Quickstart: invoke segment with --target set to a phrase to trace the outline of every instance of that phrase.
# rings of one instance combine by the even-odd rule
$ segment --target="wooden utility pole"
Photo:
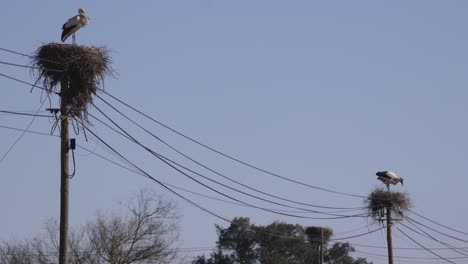
[[[393,255],[392,236],[392,223],[391,206],[387,206],[386,208],[387,226],[387,238],[388,256],[388,262],[389,264],[393,264]]]
[[[69,196],[69,128],[68,115],[69,115],[67,107],[68,103],[66,96],[63,96],[68,87],[68,77],[63,77],[61,81],[61,102],[60,109],[61,115],[60,119],[61,151],[61,177],[60,200],[60,229],[59,252],[59,264],[67,264],[68,262],[67,252],[68,244],[68,226]]]
[[[323,264],[324,262],[324,249],[323,251],[324,245],[324,235],[323,226],[321,229],[321,237],[320,254],[320,264]]]

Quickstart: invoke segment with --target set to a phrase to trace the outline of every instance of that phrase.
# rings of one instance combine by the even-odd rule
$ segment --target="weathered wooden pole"
[[[389,264],[393,264],[393,254],[392,235],[392,218],[391,211],[392,213],[391,202],[386,208],[386,212],[387,230],[387,238],[388,258],[388,262]],[[388,187],[388,192],[390,192],[390,190]]]
[[[324,235],[323,226],[321,229],[321,237],[320,254],[320,264],[323,264],[324,262],[324,249],[323,251],[324,245]]]
[[[41,46],[34,57],[33,61],[44,81],[44,85],[49,93],[57,93],[60,97],[60,135],[61,139],[60,162],[60,183],[60,214],[59,247],[59,264],[67,264],[69,213],[69,155],[72,147],[70,143],[69,134],[69,118],[77,118],[85,122],[80,122],[80,126],[85,126],[87,120],[86,116],[88,104],[92,102],[92,96],[97,92],[99,83],[101,84],[106,73],[110,73],[111,69],[109,65],[110,60],[106,49],[97,47],[88,47],[80,45],[73,45],[53,43],[49,43]],[[60,91],[56,92],[58,83],[60,83]]]
[[[60,199],[60,224],[59,255],[59,264],[68,264],[68,259],[67,252],[68,244],[69,202],[69,136],[68,107],[67,109],[68,101],[67,96],[61,96],[61,102],[60,109],[61,115],[60,119],[61,151],[60,157],[61,163],[61,173],[60,180],[61,178]],[[61,95],[63,95],[68,87],[68,81],[67,77],[63,77],[61,81]]]

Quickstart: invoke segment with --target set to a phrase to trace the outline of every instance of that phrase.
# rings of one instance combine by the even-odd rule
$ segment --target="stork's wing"
[[[391,172],[387,171],[379,171],[381,172],[377,172],[376,175],[380,178],[392,179],[391,175],[389,174],[393,174]]]
[[[71,18],[64,24],[62,28],[63,30],[75,27],[75,26],[79,25],[80,19],[81,19],[79,15],[75,16]]]

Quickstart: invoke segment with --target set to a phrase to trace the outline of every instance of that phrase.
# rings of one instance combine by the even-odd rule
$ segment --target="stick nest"
[[[407,193],[395,192],[388,191],[382,188],[377,188],[371,193],[365,201],[365,207],[371,219],[382,224],[386,215],[386,208],[390,207],[393,216],[401,218],[405,216],[407,211],[411,208],[411,200]]]
[[[305,232],[308,238],[311,243],[321,243],[322,241],[322,229],[323,231],[323,240],[325,243],[330,239],[333,234],[333,230],[330,228],[324,227],[310,226],[306,228]]]
[[[74,45],[54,43],[50,43],[39,47],[33,59],[33,64],[38,68],[40,79],[42,76],[43,86],[50,92],[60,92],[61,100],[65,102],[69,115],[86,118],[87,114],[87,108],[99,86],[103,84],[105,75],[109,74],[112,75],[112,70],[110,66],[110,59],[107,49],[102,47],[90,47],[78,45]],[[57,83],[66,82],[65,90],[60,91],[57,87]]]

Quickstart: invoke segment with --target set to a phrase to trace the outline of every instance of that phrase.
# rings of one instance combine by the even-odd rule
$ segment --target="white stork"
[[[80,8],[79,7],[78,13],[80,14],[71,18],[63,25],[62,30],[61,41],[64,42],[71,34],[72,36],[72,44],[76,44],[75,33],[81,28],[85,26],[89,23],[90,20],[86,13],[84,9]]]
[[[391,184],[395,185],[399,183],[403,186],[404,177],[398,176],[393,172],[389,171],[380,171],[375,174],[379,177],[376,178],[381,181],[386,185],[388,190],[389,190],[389,185]]]

